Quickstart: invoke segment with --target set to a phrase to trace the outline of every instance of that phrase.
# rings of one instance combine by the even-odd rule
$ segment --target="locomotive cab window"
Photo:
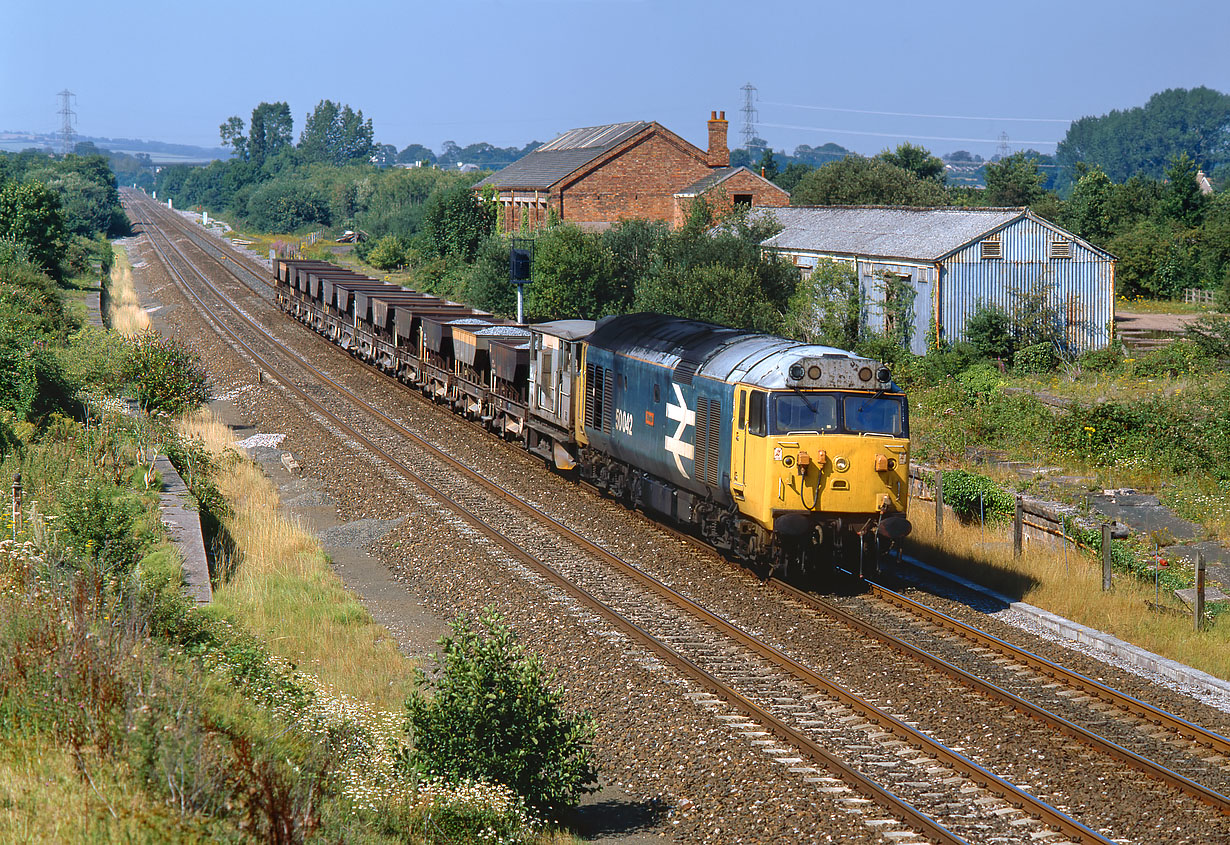
[[[753,391],[750,395],[748,421],[748,433],[752,435],[763,436],[767,433],[766,393],[759,391]]]
[[[884,434],[894,436],[906,436],[904,421],[903,403],[901,398],[873,396],[848,396],[843,401],[844,422],[846,430],[852,433]]]
[[[828,394],[805,393],[798,392],[774,394],[774,434],[785,434],[793,432],[829,432],[837,430],[837,398]]]

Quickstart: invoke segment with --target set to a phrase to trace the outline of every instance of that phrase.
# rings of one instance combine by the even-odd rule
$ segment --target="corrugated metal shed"
[[[834,207],[756,209],[777,219],[785,228],[762,245],[783,254],[807,275],[822,256],[849,261],[856,270],[863,293],[867,327],[882,333],[896,317],[884,301],[888,291],[884,278],[905,280],[915,294],[905,313],[909,330],[904,334],[913,353],[925,353],[927,335],[933,332],[950,343],[964,339],[966,320],[984,306],[999,306],[1011,316],[1030,321],[1049,320],[1060,343],[1075,352],[1105,347],[1110,341],[1114,302],[1114,256],[1025,209]]]
[[[934,261],[987,232],[1010,222],[1026,213],[1025,208],[927,208],[860,206],[760,208],[756,212],[772,216],[783,228],[781,232],[764,242],[763,246],[784,250],[821,250],[827,253],[857,256],[903,258]]]
[[[601,126],[573,129],[546,143],[507,167],[480,181],[475,187],[493,186],[499,189],[548,190],[550,186],[584,166],[624,141],[649,127],[650,123],[643,121],[635,121]]]

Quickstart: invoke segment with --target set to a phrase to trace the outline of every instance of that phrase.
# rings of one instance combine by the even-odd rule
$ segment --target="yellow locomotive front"
[[[905,395],[892,383],[888,371],[868,360],[824,356],[829,359],[800,359],[788,367],[785,380],[772,384],[738,384],[735,388],[735,418],[732,435],[731,488],[738,509],[774,543],[774,558],[809,560],[824,546],[839,552],[850,538],[870,544],[873,537],[892,539],[908,533],[908,407]]]

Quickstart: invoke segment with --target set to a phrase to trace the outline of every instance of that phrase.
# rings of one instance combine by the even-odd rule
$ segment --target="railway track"
[[[920,833],[936,841],[959,842],[1029,835],[1039,840],[1105,842],[1109,840],[856,695],[639,570],[436,448],[300,357],[290,365],[312,373],[316,386],[301,387],[272,356],[285,353],[269,332],[196,269],[185,253],[167,236],[164,246],[154,245],[186,291],[247,356],[298,397],[318,417],[361,444],[502,552],[503,557],[559,592],[709,689],[711,696],[696,699],[747,741],[761,744],[827,795],[840,795],[848,783]],[[227,306],[259,336],[245,341],[237,328],[223,324],[217,306]],[[822,778],[804,763],[807,758],[839,774],[841,782]],[[212,291],[217,301],[207,303],[188,280],[194,275]],[[400,460],[407,438],[426,460]],[[142,201],[136,216],[152,224],[150,205]],[[499,506],[513,508],[518,518],[492,517]],[[261,344],[280,348],[276,354],[257,350]],[[340,395],[351,408],[344,410],[332,401]],[[843,761],[825,749],[843,747]],[[900,841],[909,831],[885,830]],[[327,408],[323,400],[322,385],[332,394]],[[378,419],[382,430],[374,433],[369,420]],[[896,795],[882,785],[884,780],[895,783]],[[903,768],[912,772],[907,781],[898,776]],[[460,477],[482,489],[457,484]],[[871,777],[892,770],[894,777]]]

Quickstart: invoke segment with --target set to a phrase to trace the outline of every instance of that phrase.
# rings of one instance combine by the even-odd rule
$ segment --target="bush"
[[[1173,377],[1185,374],[1193,374],[1205,370],[1211,363],[1202,345],[1190,340],[1181,339],[1140,356],[1132,363],[1131,370],[1133,375],[1146,378]]]
[[[465,619],[452,623],[453,635],[442,639],[441,672],[433,684],[421,669],[417,670],[419,686],[407,701],[408,727],[412,732],[413,747],[402,765],[427,775],[490,781],[508,786],[522,796],[531,807],[551,812],[575,806],[582,794],[591,791],[597,775],[591,759],[591,718],[585,714],[571,716],[563,711],[563,693],[548,688],[548,679],[538,657],[527,653],[497,614],[488,610],[472,629]],[[429,699],[424,687],[434,685],[434,695]]]
[[[964,331],[965,338],[971,344],[986,358],[1008,358],[1012,355],[1014,344],[1011,318],[1001,307],[993,305],[982,305],[967,319]]]
[[[1198,345],[1208,357],[1221,359],[1230,358],[1230,317],[1218,315],[1205,315],[1195,323],[1186,327],[1184,337],[1188,340]]]
[[[1078,359],[1078,363],[1082,369],[1100,372],[1114,372],[1122,367],[1125,357],[1125,352],[1121,342],[1115,341],[1105,348],[1097,350],[1090,350],[1082,353]]]
[[[958,380],[971,401],[976,403],[989,401],[992,397],[1000,393],[1004,380],[1004,375],[998,368],[989,363],[975,364],[963,372],[958,376]]]
[[[92,477],[82,481],[73,479],[67,482],[60,494],[58,512],[60,519],[57,525],[64,533],[62,538],[79,558],[97,562],[107,569],[124,573],[133,566],[144,543],[136,534],[136,520],[144,510],[141,504],[131,493],[103,479]]]
[[[1046,373],[1054,371],[1058,364],[1059,360],[1052,345],[1044,342],[1026,346],[1016,351],[1013,361],[1014,369],[1022,373]]]
[[[208,400],[208,379],[199,355],[180,340],[162,337],[158,332],[151,330],[136,335],[129,340],[124,369],[125,378],[136,386],[141,406],[151,413],[174,415],[197,406]]]
[[[408,262],[409,248],[403,239],[395,235],[386,235],[377,241],[369,251],[364,259],[374,267],[384,270],[390,270],[405,266]]]
[[[989,521],[1015,518],[1015,500],[1013,496],[1001,488],[989,477],[963,470],[947,470],[942,473],[944,503],[950,505],[958,516],[970,520],[979,518],[981,513]]]

